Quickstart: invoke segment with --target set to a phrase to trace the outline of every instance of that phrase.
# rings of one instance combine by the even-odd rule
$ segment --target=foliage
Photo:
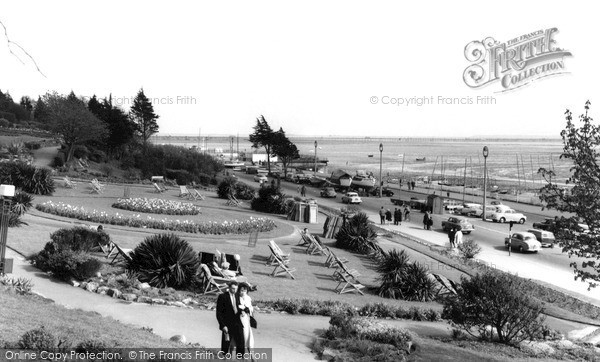
[[[498,341],[504,343],[517,343],[538,333],[543,327],[543,318],[539,317],[543,311],[543,307],[529,296],[526,284],[522,279],[508,274],[492,270],[488,270],[469,279],[462,277],[460,286],[455,297],[449,297],[444,300],[444,310],[443,317],[450,320],[457,327],[472,335],[493,340],[495,331]],[[486,331],[490,325],[492,333]]]
[[[60,250],[67,250],[88,252],[99,245],[108,245],[110,242],[110,236],[106,233],[102,231],[97,231],[87,227],[78,226],[71,228],[62,228],[54,232],[50,236],[51,239]]]
[[[282,193],[280,187],[270,185],[265,187],[261,187],[258,191],[258,197],[254,198],[251,202],[251,208],[256,211],[269,213],[276,214],[282,214],[286,213],[285,198],[287,197]]]
[[[32,206],[33,196],[21,190],[16,190],[14,197],[11,200],[11,210],[15,215],[21,216],[25,214]]]
[[[5,275],[0,275],[0,284],[13,288],[19,294],[25,295],[26,294],[30,294],[33,288],[33,284],[31,280],[20,277],[16,278],[3,274]]]
[[[154,134],[158,132],[159,128],[157,121],[159,116],[155,114],[152,104],[144,93],[143,89],[140,89],[133,102],[130,112],[130,118],[135,122],[137,132],[141,138],[144,145],[144,149],[146,149],[148,139]]]
[[[282,175],[287,175],[287,168],[290,162],[294,159],[299,158],[299,152],[297,146],[288,139],[284,132],[282,128],[280,128],[279,131],[275,132],[273,136],[273,152],[278,158],[282,162],[284,174]]]
[[[83,101],[77,98],[72,91],[67,97],[54,93],[47,93],[44,97],[44,103],[48,106],[49,112],[49,118],[52,131],[62,136],[63,142],[67,145],[66,162],[70,161],[73,154],[74,146],[86,143],[92,141],[100,141],[106,136],[107,132],[106,124],[89,111]]]
[[[464,258],[468,259],[472,259],[476,256],[481,252],[481,247],[472,239],[466,239],[464,242],[458,245],[458,249],[460,253]]]
[[[64,153],[59,152],[57,156],[55,156],[52,165],[52,167],[57,168],[64,166],[65,162],[65,158]]]
[[[54,242],[52,241],[47,243],[44,249],[32,257],[32,261],[35,266],[42,270],[51,272],[56,277],[65,280],[73,279],[84,280],[96,275],[102,266],[102,263],[97,259],[88,255],[83,252],[66,249],[62,249]]]
[[[255,189],[242,182],[238,182],[235,178],[231,177],[227,177],[218,184],[217,190],[217,194],[219,198],[228,199],[229,195],[233,194],[237,199],[244,200],[250,200],[254,198],[255,194]]]
[[[435,284],[429,279],[427,269],[418,263],[410,262],[409,258],[404,250],[393,249],[388,252],[382,251],[377,258],[377,272],[379,273],[381,282],[378,293],[381,297],[418,301],[429,301],[434,299],[435,295]]]
[[[339,231],[336,236],[336,246],[343,249],[347,249],[359,252],[365,254],[380,253],[381,249],[377,243],[376,238],[377,234],[372,228],[368,217],[364,212],[360,212],[348,220]]]
[[[175,180],[178,185],[185,185],[189,184],[193,181],[194,177],[193,176],[189,171],[185,170],[178,170],[166,169],[165,175],[167,179]]]
[[[50,331],[46,330],[44,326],[40,326],[39,328],[28,331],[22,335],[18,342],[18,347],[24,349],[30,350],[45,351],[51,351],[55,349],[57,342],[56,338]]]
[[[253,127],[254,131],[253,133],[249,135],[249,140],[252,144],[252,147],[257,148],[264,147],[267,157],[267,168],[269,173],[271,172],[270,163],[270,158],[273,153],[273,146],[275,135],[274,131],[272,129],[269,125],[265,118],[261,115],[257,120],[257,124]]]
[[[112,207],[133,211],[149,213],[177,215],[196,215],[200,213],[200,207],[188,202],[183,202],[168,200],[154,198],[150,199],[144,198],[131,198],[127,199],[118,199],[117,202],[112,205]]]
[[[152,286],[159,288],[171,287],[176,288],[185,288],[191,283],[197,273],[198,268],[200,264],[197,254],[187,242],[174,234],[158,234],[147,237],[141,244],[136,247],[131,255],[131,260],[127,260],[127,270],[137,273],[140,282],[147,282]]]
[[[142,218],[140,214],[129,217],[117,214],[113,215],[95,210],[88,212],[82,207],[77,207],[62,203],[53,203],[49,201],[42,204],[36,204],[36,209],[40,211],[66,217],[74,218],[88,222],[143,228],[150,228],[175,231],[206,234],[245,234],[255,230],[262,232],[269,231],[276,227],[275,223],[272,219],[251,217],[247,220],[241,221],[236,220],[232,221],[198,223],[186,220],[182,221],[177,220],[159,219],[153,219],[149,216]]]
[[[575,276],[584,282],[588,282],[589,288],[597,286],[600,281],[600,264],[597,260],[600,256],[600,166],[597,161],[600,156],[600,127],[594,124],[592,118],[588,113],[591,103],[587,101],[585,105],[585,113],[579,116],[580,123],[578,127],[573,121],[572,113],[568,109],[565,113],[567,122],[565,129],[561,133],[564,147],[560,158],[573,161],[572,174],[565,183],[573,186],[568,190],[561,185],[552,181],[555,174],[552,170],[542,168],[538,171],[548,183],[540,189],[540,198],[548,208],[575,215],[568,218],[562,217],[557,220],[556,231],[555,235],[563,251],[572,256],[586,258],[590,261],[572,261],[570,265],[574,268]],[[581,221],[589,226],[589,232],[582,233]]]
[[[102,102],[98,101],[95,94],[87,104],[88,109],[101,120],[107,124],[108,134],[104,145],[106,150],[113,155],[118,157],[122,157],[128,146],[133,141],[133,137],[135,132],[136,126],[125,112],[118,107],[112,104],[112,97],[104,98]],[[96,163],[101,161],[94,160]]]

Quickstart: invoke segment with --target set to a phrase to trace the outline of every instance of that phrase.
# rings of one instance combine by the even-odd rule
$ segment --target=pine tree
[[[273,139],[273,152],[279,159],[282,163],[285,176],[287,173],[287,168],[290,162],[294,159],[299,158],[299,152],[297,146],[288,139],[284,132],[282,128],[280,128],[279,131],[275,132]]]
[[[33,117],[36,122],[44,123],[45,124],[49,122],[49,112],[48,107],[42,99],[41,97],[38,97],[38,99],[35,103],[34,111],[33,113]]]
[[[268,172],[271,173],[270,164],[270,157],[272,154],[272,150],[275,134],[263,116],[261,114],[260,118],[257,118],[257,124],[253,128],[255,132],[249,135],[249,140],[254,148],[264,147],[267,155],[267,164]]]
[[[157,121],[159,116],[154,113],[153,107],[149,99],[145,95],[143,89],[140,89],[133,102],[130,112],[132,120],[135,122],[138,132],[142,139],[144,147],[144,153],[147,148],[147,142],[150,137],[158,132],[159,127]]]

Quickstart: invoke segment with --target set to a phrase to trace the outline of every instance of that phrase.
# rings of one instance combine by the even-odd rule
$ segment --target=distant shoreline
[[[505,142],[509,141],[520,142],[562,142],[562,139],[557,137],[529,137],[507,136],[465,137],[370,137],[348,136],[298,136],[288,135],[291,141],[300,141],[309,142],[314,140],[343,141],[347,140],[371,142],[387,141],[412,142],[480,142],[484,141],[491,142]],[[228,143],[232,138],[237,139],[238,136],[216,135],[156,135],[151,137],[153,142],[172,141],[192,142],[200,139],[221,140]],[[240,140],[247,141],[247,136],[239,136]]]

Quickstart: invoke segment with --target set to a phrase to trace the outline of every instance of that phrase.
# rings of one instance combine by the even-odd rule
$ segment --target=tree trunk
[[[68,163],[71,159],[73,155],[74,151],[74,144],[67,144],[68,150],[66,159],[65,163]]]

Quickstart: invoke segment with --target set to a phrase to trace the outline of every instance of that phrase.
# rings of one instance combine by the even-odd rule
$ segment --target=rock
[[[158,304],[163,305],[161,304],[166,304],[165,300],[160,298],[152,298],[151,301],[152,304]]]
[[[171,295],[175,293],[176,292],[174,288],[168,287],[166,288],[160,289],[159,292],[160,295]]]
[[[185,304],[190,304],[192,301],[192,299],[188,297],[188,298],[183,299],[181,302]]]
[[[89,283],[88,282],[85,288],[85,289],[91,292],[95,292],[98,288],[99,287],[98,283],[92,282]]]
[[[179,301],[174,301],[176,302],[172,302],[172,306],[173,305],[177,307],[185,307],[187,306],[183,303]]]
[[[123,294],[119,297],[122,299],[126,301],[128,301],[132,302],[137,300],[138,298],[139,297],[135,294],[129,293],[125,294]]]
[[[172,336],[169,340],[175,342],[183,344],[186,344],[187,342],[186,337],[183,335],[174,335],[176,336]]]
[[[86,288],[88,283],[87,282],[84,282],[80,283],[79,287],[83,289],[84,289]]]
[[[96,277],[101,278],[102,276],[101,272],[97,272],[96,275]]]
[[[329,361],[337,357],[340,353],[339,351],[328,348],[325,348],[322,353],[321,359],[324,360]]]
[[[74,280],[71,280],[70,282],[72,286],[77,287],[81,286],[80,285],[80,283]]]
[[[109,289],[109,288],[105,286],[101,286],[96,289],[96,293],[105,295]]]
[[[141,303],[152,303],[152,298],[145,296],[138,296],[137,301]]]
[[[138,287],[141,290],[145,290],[151,288],[151,286],[146,282],[142,283],[140,283]]]
[[[119,298],[121,294],[122,294],[120,290],[115,288],[111,288],[109,289],[108,289],[106,294],[109,296],[111,296],[113,298]]]

